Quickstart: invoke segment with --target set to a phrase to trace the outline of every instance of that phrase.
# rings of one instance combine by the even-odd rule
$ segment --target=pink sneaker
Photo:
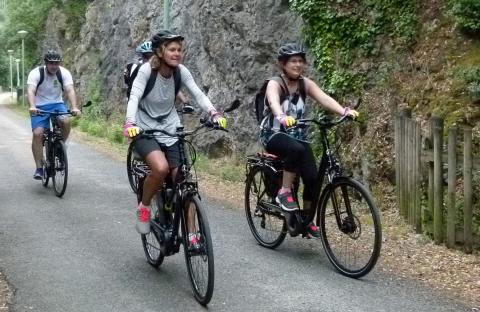
[[[140,202],[137,209],[137,216],[136,229],[138,233],[143,234],[148,234],[150,231],[150,210],[149,208],[145,206]]]
[[[200,244],[199,235],[201,234],[191,233],[188,235],[189,243],[189,248],[194,249],[198,249],[200,248]]]

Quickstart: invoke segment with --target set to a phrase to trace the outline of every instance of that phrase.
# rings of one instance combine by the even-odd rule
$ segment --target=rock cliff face
[[[208,0],[172,0],[171,5],[171,26],[186,37],[186,51],[184,63],[192,72],[198,85],[208,92],[208,96],[217,107],[225,107],[235,98],[241,99],[243,105],[233,113],[229,126],[230,131],[227,135],[203,137],[203,145],[211,152],[219,148],[223,152],[238,152],[243,153],[252,149],[255,141],[256,128],[250,105],[253,95],[264,79],[276,71],[275,52],[281,43],[288,40],[299,40],[301,23],[288,9],[288,0]],[[163,28],[163,3],[158,0],[96,0],[91,3],[86,13],[86,22],[77,38],[64,31],[64,24],[61,12],[56,11],[51,13],[46,42],[62,41],[63,52],[72,60],[70,67],[75,77],[80,95],[85,101],[99,91],[103,98],[102,111],[108,116],[109,112],[125,109],[122,74],[123,66],[134,58],[134,50],[137,44]]]

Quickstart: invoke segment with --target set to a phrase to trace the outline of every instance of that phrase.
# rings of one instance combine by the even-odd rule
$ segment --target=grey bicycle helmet
[[[56,51],[54,50],[50,50],[46,52],[44,56],[44,61],[49,62],[59,62],[61,61],[61,57],[59,53]]]
[[[153,53],[152,46],[152,42],[150,41],[145,41],[136,48],[136,52],[139,53],[143,54],[146,53]]]
[[[293,56],[301,56],[305,61],[306,59],[306,53],[302,46],[301,46],[296,43],[287,43],[282,45],[279,49],[277,56],[278,60],[282,61],[285,60]]]
[[[165,42],[174,41],[183,41],[184,37],[169,30],[161,30],[161,31],[154,35],[151,40],[152,44],[152,48],[155,49]]]

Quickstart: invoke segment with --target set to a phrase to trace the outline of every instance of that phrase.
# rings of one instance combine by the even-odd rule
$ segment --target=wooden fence
[[[448,129],[448,140],[445,154],[444,149],[444,134],[443,120],[437,117],[432,117],[430,121],[430,132],[423,137],[419,122],[411,120],[411,110],[402,110],[395,120],[395,161],[397,202],[401,215],[405,217],[409,224],[413,226],[418,233],[425,232],[424,226],[429,226],[436,244],[445,243],[451,249],[458,243],[463,244],[465,253],[471,253],[475,242],[480,238],[473,235],[473,172],[478,172],[480,165],[480,160],[472,155],[472,126],[464,125]],[[457,172],[462,172],[463,191],[459,192],[463,197],[463,220],[458,220],[459,214],[456,207],[457,193]],[[461,140],[456,140],[463,133],[463,144],[462,153],[457,152],[457,147]],[[447,191],[445,197],[444,184],[444,168],[446,168]],[[422,194],[426,194],[427,204],[422,206]]]

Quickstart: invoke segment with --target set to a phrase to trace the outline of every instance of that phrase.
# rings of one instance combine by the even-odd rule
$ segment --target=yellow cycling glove
[[[285,127],[287,127],[287,128],[292,126],[295,125],[296,121],[292,116],[288,116],[284,114],[282,114],[276,117],[279,122]]]
[[[130,123],[125,123],[124,127],[124,131],[123,133],[125,137],[132,138],[140,134],[140,128],[135,125],[136,124]]]
[[[345,107],[344,111],[343,116],[347,116],[347,115],[352,117],[354,120],[359,117],[360,113],[357,111],[348,107]]]
[[[212,111],[211,114],[212,121],[213,123],[218,125],[221,129],[226,129],[227,127],[227,121],[225,117],[224,117],[219,113],[215,111]]]

